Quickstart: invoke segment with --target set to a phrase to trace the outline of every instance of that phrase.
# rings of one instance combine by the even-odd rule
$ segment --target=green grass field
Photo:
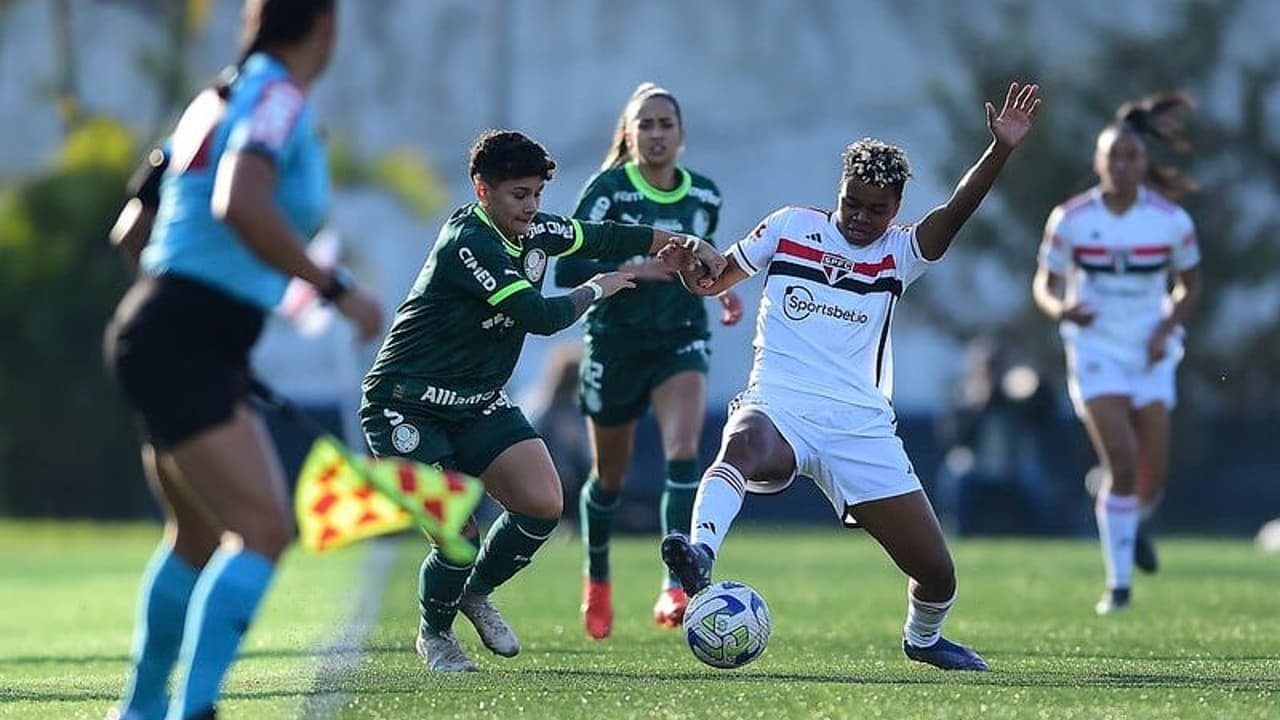
[[[1160,545],[1164,566],[1158,576],[1137,578],[1134,611],[1101,619],[1091,613],[1102,575],[1096,543],[1013,540],[956,542],[961,592],[946,633],[983,651],[994,671],[987,674],[946,673],[906,661],[899,648],[905,593],[902,578],[865,535],[837,531],[771,531],[756,527],[734,532],[716,575],[751,582],[768,599],[774,619],[772,643],[761,659],[742,671],[716,671],[698,664],[676,633],[652,627],[648,615],[659,575],[655,538],[624,538],[614,543],[615,600],[619,617],[614,636],[604,642],[589,641],[579,627],[580,560],[576,539],[566,533],[545,547],[534,566],[500,591],[497,600],[523,639],[524,651],[511,661],[487,653],[462,618],[458,633],[483,671],[458,677],[427,674],[412,651],[420,543],[408,538],[317,557],[295,551],[287,559],[230,680],[220,711],[227,718],[717,718],[1280,718],[1280,568],[1244,541],[1167,540]],[[138,575],[159,534],[155,526],[9,523],[0,528],[0,718],[101,718],[117,697],[125,668]]]

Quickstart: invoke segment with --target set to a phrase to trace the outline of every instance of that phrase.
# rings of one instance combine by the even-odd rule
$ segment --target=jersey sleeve
[[[710,242],[714,245],[714,237],[718,229],[720,210],[722,206],[722,199],[720,204],[707,204],[707,211],[709,215],[709,223],[704,240]],[[714,183],[710,183],[711,188],[719,198],[723,198],[718,188]]]
[[[650,226],[621,224],[608,220],[597,222],[573,220],[566,220],[572,227],[572,238],[564,248],[555,252],[547,251],[562,260],[570,256],[598,260],[620,262],[639,255],[649,255],[653,240],[653,230]]]
[[[1038,263],[1051,273],[1058,275],[1065,275],[1070,268],[1071,250],[1064,221],[1065,213],[1061,206],[1057,206],[1050,214],[1046,224],[1038,256]]]
[[[253,152],[261,155],[277,164],[299,131],[306,108],[306,97],[299,88],[287,80],[280,79],[267,82],[261,90],[232,121],[227,144],[227,152]]]
[[[726,253],[736,259],[738,264],[749,276],[753,276],[767,267],[777,250],[782,230],[787,223],[791,208],[783,208],[767,216],[747,235],[734,244]]]
[[[1188,270],[1200,264],[1201,256],[1195,226],[1190,216],[1185,210],[1179,209],[1176,228],[1177,236],[1173,245],[1171,260],[1173,269],[1178,272]]]
[[[443,249],[440,259],[442,276],[461,293],[478,298],[495,307],[515,295],[524,291],[539,294],[529,281],[522,275],[514,263],[503,251],[499,245],[465,231]]]
[[[922,276],[928,268],[938,262],[938,259],[929,260],[924,257],[919,245],[917,235],[917,225],[894,225],[889,228],[885,235],[886,249],[892,256],[897,275],[903,284],[904,288]]]

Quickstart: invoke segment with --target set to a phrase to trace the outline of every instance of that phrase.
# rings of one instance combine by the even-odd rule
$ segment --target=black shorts
[[[139,415],[144,436],[158,447],[169,450],[202,431],[229,420],[249,392],[249,353],[264,328],[265,311],[200,282],[172,275],[140,278],[120,302],[104,336],[105,362],[135,412]]]

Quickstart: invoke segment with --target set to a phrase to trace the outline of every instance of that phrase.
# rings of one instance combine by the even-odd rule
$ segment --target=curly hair
[[[854,179],[874,186],[891,189],[900,197],[907,181],[913,175],[905,152],[902,148],[874,138],[866,137],[847,145],[842,154],[842,176],[843,180]]]
[[[557,166],[555,161],[542,145],[518,131],[490,129],[484,132],[472,145],[469,155],[469,173],[472,178],[478,177],[491,185],[515,178],[539,177],[548,182],[552,179]]]

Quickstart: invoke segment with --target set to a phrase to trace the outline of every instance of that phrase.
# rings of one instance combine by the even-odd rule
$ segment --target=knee
[[[666,457],[667,461],[696,459],[698,456],[698,445],[697,438],[689,437],[674,437],[669,439],[664,443]]]
[[[294,523],[288,513],[282,510],[278,512],[264,513],[260,516],[260,521],[236,531],[246,547],[274,561],[282,554],[295,535]]]
[[[758,478],[763,474],[771,454],[771,439],[760,429],[750,424],[735,429],[729,433],[721,453],[721,459],[735,466],[748,480]]]
[[[563,497],[557,494],[553,497],[539,498],[529,503],[526,507],[521,509],[520,513],[539,520],[557,523],[563,513]]]
[[[1130,494],[1136,482],[1137,464],[1135,455],[1130,449],[1113,449],[1109,454],[1108,470],[1110,474],[1111,488],[1121,494]]]

